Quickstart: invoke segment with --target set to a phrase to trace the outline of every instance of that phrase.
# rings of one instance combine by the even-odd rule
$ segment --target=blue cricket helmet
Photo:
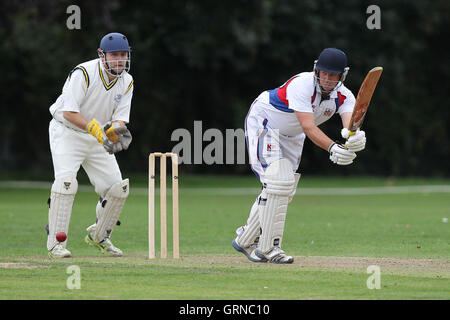
[[[337,90],[344,82],[348,73],[349,69],[347,65],[347,57],[345,53],[341,50],[336,48],[325,48],[320,54],[318,59],[314,61],[314,69],[313,67],[314,75],[314,79],[316,84],[320,83],[319,71],[323,71],[331,73],[340,74],[340,78],[333,90],[329,91],[324,90],[321,85],[321,90],[325,93],[329,93],[334,90]]]
[[[130,48],[128,40],[125,35],[124,35],[120,33],[110,33],[106,35],[101,39],[99,49],[100,49],[104,52],[123,51],[127,51],[129,52],[131,48]]]
[[[105,61],[106,71],[112,75],[120,77],[124,71],[129,72],[131,64],[131,48],[128,41],[127,37],[123,34],[114,32],[115,33],[110,33],[106,35],[101,39],[99,47],[97,51],[99,56],[106,60]],[[110,67],[109,63],[106,59],[105,53],[110,52],[114,52],[117,51],[128,51],[128,56],[125,67],[121,73],[119,74]]]
[[[345,53],[341,50],[336,48],[325,48],[320,54],[315,66],[316,69],[332,73],[341,74],[345,72],[347,67],[347,57]]]

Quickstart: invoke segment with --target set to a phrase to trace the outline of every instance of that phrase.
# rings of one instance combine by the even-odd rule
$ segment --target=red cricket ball
[[[64,242],[67,238],[67,236],[65,232],[58,232],[56,235],[56,240],[61,243],[62,242]]]

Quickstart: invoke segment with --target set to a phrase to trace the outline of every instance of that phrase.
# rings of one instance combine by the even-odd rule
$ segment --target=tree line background
[[[189,1],[175,0],[129,1],[42,1],[1,1],[0,18],[1,98],[0,175],[13,172],[53,173],[48,139],[49,107],[60,94],[67,75],[76,64],[96,58],[96,50],[103,35],[110,32],[122,32],[128,37],[132,50],[131,70],[135,83],[130,124],[133,140],[129,150],[118,154],[117,158],[124,173],[143,173],[147,171],[147,156],[152,151],[170,151],[177,142],[170,141],[171,133],[179,127],[193,132],[194,120],[202,120],[203,129],[216,128],[221,130],[243,128],[245,116],[251,103],[262,91],[279,86],[296,73],[312,70],[313,62],[324,47],[336,47],[346,51],[349,61],[350,71],[345,84],[356,94],[368,70],[380,64],[384,69],[364,125],[368,141],[366,149],[358,154],[354,164],[348,168],[332,165],[326,152],[316,147],[308,140],[305,146],[299,171],[315,174],[402,176],[449,176],[449,104],[446,95],[450,90],[450,55],[446,49],[450,28],[450,2],[446,0],[428,1],[394,1],[260,0]],[[249,174],[249,165],[184,165],[179,170],[191,173]],[[70,16],[65,9],[74,3],[81,8],[81,30],[69,30],[65,23]],[[369,30],[365,23],[370,16],[365,9],[373,3],[381,8],[381,29]],[[320,127],[333,139],[340,139],[340,118],[336,116]]]

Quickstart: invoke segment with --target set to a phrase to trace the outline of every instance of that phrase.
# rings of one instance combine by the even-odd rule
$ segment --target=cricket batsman
[[[253,205],[245,226],[236,229],[238,236],[231,242],[234,248],[245,255],[251,262],[265,262],[285,264],[294,262],[293,257],[286,254],[281,248],[288,205],[293,199],[301,175],[296,172],[300,163],[304,143],[306,136],[316,145],[328,152],[330,161],[338,165],[350,165],[356,157],[356,152],[364,150],[366,142],[365,132],[359,130],[350,137],[347,128],[350,121],[355,102],[355,98],[351,91],[343,85],[349,69],[346,54],[341,50],[334,48],[327,48],[322,51],[315,62],[312,72],[303,72],[294,76],[278,88],[262,92],[252,104],[245,120],[245,128],[249,157],[252,170],[262,183],[262,190]],[[341,135],[347,139],[346,146],[332,141],[318,126],[331,118],[336,112],[340,115],[343,127]]]
[[[129,121],[131,103],[133,92],[133,77],[129,74],[130,64],[130,48],[128,40],[122,33],[109,33],[102,38],[98,50],[98,58],[78,65],[71,71],[66,80],[60,96],[50,108],[52,119],[49,126],[49,138],[54,170],[54,180],[48,202],[49,206],[47,247],[49,256],[53,258],[70,257],[71,253],[66,247],[68,241],[58,242],[54,236],[59,232],[68,233],[70,219],[75,196],[78,188],[77,173],[82,165],[100,199],[96,207],[96,222],[87,228],[86,242],[96,247],[106,254],[114,256],[122,256],[122,251],[111,243],[111,233],[118,222],[121,212],[129,193],[129,179],[123,179],[114,154],[129,147],[132,137],[126,125]]]

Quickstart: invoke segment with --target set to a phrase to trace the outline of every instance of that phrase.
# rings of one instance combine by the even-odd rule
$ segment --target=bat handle
[[[356,134],[356,131],[353,131],[349,130],[347,139],[352,136]],[[347,141],[344,145],[345,148],[348,149],[347,143]]]

